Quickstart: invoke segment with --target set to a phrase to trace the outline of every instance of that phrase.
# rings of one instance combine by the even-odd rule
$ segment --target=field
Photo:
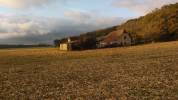
[[[166,43],[159,43],[137,46],[122,48],[103,49],[97,50],[80,51],[68,52],[60,51],[56,48],[42,48],[20,49],[16,49],[0,50],[0,99],[5,100],[27,100],[37,100],[41,99],[56,100],[113,100],[153,100],[151,99],[159,100],[178,100],[178,42],[170,42]]]

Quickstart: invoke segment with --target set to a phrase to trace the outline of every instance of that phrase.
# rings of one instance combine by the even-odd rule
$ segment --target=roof
[[[78,36],[73,36],[71,37],[61,39],[61,43],[68,43],[68,39],[70,38],[71,42],[71,43],[78,42],[79,38]]]
[[[116,40],[122,35],[125,33],[128,33],[124,30],[116,30],[118,31],[114,31],[108,34],[105,38],[105,40],[104,38],[102,42],[109,43]]]

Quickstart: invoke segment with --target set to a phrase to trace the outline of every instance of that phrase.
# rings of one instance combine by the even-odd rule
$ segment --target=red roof
[[[118,31],[114,31],[108,34],[102,42],[109,43],[113,42],[114,41],[118,40],[118,38],[123,34],[127,32],[124,30],[116,30]]]

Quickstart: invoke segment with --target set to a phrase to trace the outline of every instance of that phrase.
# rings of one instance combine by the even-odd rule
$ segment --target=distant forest
[[[4,44],[0,44],[0,49],[4,49],[17,48],[26,48],[39,47],[50,47],[51,45],[42,44],[36,45],[10,45]]]

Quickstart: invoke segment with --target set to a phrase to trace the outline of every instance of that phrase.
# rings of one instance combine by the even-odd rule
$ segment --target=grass
[[[19,100],[26,99],[43,99],[80,100],[96,100],[104,100],[102,99],[111,100],[119,100],[117,99],[126,100],[150,100],[154,99],[157,100],[174,100],[178,99],[178,42],[170,42],[166,43],[160,43],[138,46],[129,47],[125,48],[117,48],[96,50],[80,51],[70,52],[60,51],[56,48],[44,48],[22,49],[14,49],[0,50],[0,99],[15,99]]]

